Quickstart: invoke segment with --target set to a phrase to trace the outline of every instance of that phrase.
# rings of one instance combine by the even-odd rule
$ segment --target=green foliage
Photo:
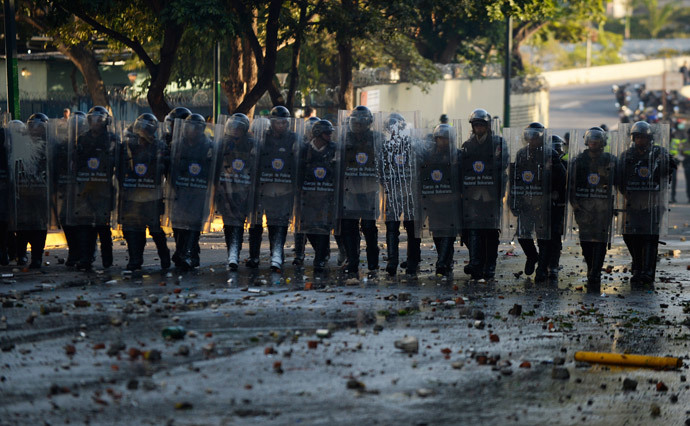
[[[598,45],[593,43],[591,55],[591,66],[597,66],[621,63],[622,60],[619,54],[623,39],[621,35],[600,31],[598,34]],[[563,51],[557,58],[557,69],[565,69],[582,67],[586,66],[586,43],[580,43],[575,46],[572,52]]]
[[[640,20],[640,24],[644,26],[648,31],[651,38],[656,38],[662,29],[670,24],[671,18],[678,9],[679,1],[675,0],[666,3],[660,7],[658,0],[635,0],[636,4],[644,7],[647,11],[647,16]]]

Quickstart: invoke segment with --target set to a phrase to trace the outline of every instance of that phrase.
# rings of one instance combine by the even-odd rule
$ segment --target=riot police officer
[[[31,244],[31,259],[30,268],[41,268],[42,258],[47,232],[51,222],[49,167],[47,153],[47,133],[48,117],[40,112],[31,115],[25,126],[18,128],[10,126],[9,152],[10,160],[10,180],[12,184],[13,193],[11,197],[11,224],[16,233],[18,266],[26,264],[27,244]]]
[[[556,239],[552,234],[552,194],[561,199],[565,197],[566,171],[557,152],[547,143],[545,128],[541,123],[533,122],[526,127],[523,133],[522,143],[527,145],[517,151],[510,169],[510,188],[509,203],[510,209],[517,219],[516,236],[527,258],[524,269],[526,276],[534,273],[537,264],[535,282],[543,282],[547,279],[550,257],[554,250],[560,243],[560,224],[555,224],[557,232]],[[535,236],[539,247],[538,252],[534,242]]]
[[[165,141],[169,148],[171,146],[174,130],[175,120],[178,119],[184,120],[192,114],[190,110],[184,107],[176,107],[171,110],[166,116],[164,120],[164,127]]]
[[[70,169],[68,152],[71,141],[76,141],[79,136],[88,130],[86,115],[83,111],[74,111],[66,121],[65,125],[59,126],[55,133],[56,138],[52,152],[53,156],[53,176],[52,181],[54,186],[55,202],[59,224],[63,231],[68,247],[68,253],[65,265],[73,268],[79,260],[78,241],[76,237],[76,228],[67,220],[69,211],[68,202],[69,191],[73,188],[73,175]]]
[[[201,231],[209,219],[210,196],[213,184],[216,151],[213,141],[205,134],[206,126],[205,119],[199,114],[191,114],[182,123],[183,128],[174,134],[171,158],[171,173],[169,187],[170,194],[167,201],[168,217],[173,228],[176,247],[172,260],[178,269],[189,270],[199,266],[200,262],[199,240]]]
[[[390,276],[396,275],[399,262],[399,252],[400,218],[407,233],[407,250],[406,273],[411,274],[416,274],[421,255],[420,250],[421,239],[416,237],[416,225],[415,184],[417,176],[416,165],[416,143],[411,136],[411,130],[402,115],[398,113],[392,113],[385,120],[379,160],[379,173],[384,195],[384,217],[386,228],[387,263],[386,270]]]
[[[454,244],[457,235],[460,231],[460,217],[458,207],[460,181],[459,179],[457,145],[457,133],[453,127],[447,124],[439,124],[434,129],[430,139],[420,154],[419,163],[420,195],[419,199],[420,209],[418,219],[423,229],[431,233],[438,256],[435,270],[437,275],[447,276],[451,274],[453,269],[453,262]]]
[[[367,106],[357,106],[349,115],[340,119],[341,126],[346,126],[344,145],[343,169],[342,174],[341,233],[342,242],[348,258],[344,272],[350,274],[357,274],[359,266],[360,244],[360,228],[366,242],[366,251],[369,271],[377,271],[379,264],[378,231],[376,225],[379,199],[376,160],[377,156],[375,138],[377,137],[371,129],[373,122],[373,115]]]
[[[257,193],[255,215],[256,220],[249,230],[250,257],[245,265],[251,268],[257,268],[259,264],[260,249],[263,230],[261,219],[265,213],[268,228],[271,258],[271,269],[275,272],[281,272],[284,259],[284,246],[292,214],[294,198],[294,187],[296,176],[295,164],[296,154],[295,150],[299,148],[296,133],[290,129],[291,120],[289,110],[283,106],[276,106],[270,112],[270,127],[260,136],[259,179]]]
[[[509,151],[505,140],[491,127],[492,121],[490,114],[485,109],[475,109],[469,118],[472,129],[471,137],[463,143],[460,156],[462,191],[462,240],[467,245],[469,253],[469,264],[465,266],[464,272],[476,280],[483,279],[494,279],[497,258],[501,223],[502,205],[509,162]]]
[[[293,265],[300,266],[304,263],[306,240],[306,234],[295,232],[294,237],[294,244],[295,242]],[[313,115],[309,115],[305,121],[303,138],[304,144],[308,145],[312,139],[312,127],[321,119]],[[307,107],[310,113],[314,113],[313,108]]]
[[[566,189],[567,185],[567,179],[568,163],[566,158],[567,154],[567,145],[565,140],[559,136],[555,134],[551,136],[552,149],[556,152],[558,160],[565,171],[565,175],[559,185],[552,180],[551,207],[551,239],[549,245],[549,253],[545,254],[548,267],[549,280],[557,280],[560,267],[560,259],[562,248],[562,238],[565,228],[565,215],[567,199]],[[552,185],[558,185],[557,189]]]
[[[110,225],[111,215],[114,205],[114,194],[113,179],[118,156],[117,152],[119,145],[116,136],[107,128],[111,123],[111,118],[107,110],[101,106],[94,106],[87,114],[88,130],[82,134],[76,134],[76,145],[70,153],[73,176],[70,183],[73,187],[69,199],[67,222],[76,226],[75,235],[79,248],[79,260],[76,266],[81,270],[90,270],[96,245],[96,240],[100,237],[102,262],[104,268],[110,267],[113,261]]]
[[[215,195],[215,204],[216,214],[222,216],[224,227],[224,232],[228,255],[228,267],[233,271],[237,270],[242,246],[244,226],[254,207],[254,192],[256,184],[256,178],[258,151],[258,142],[249,131],[250,123],[249,119],[245,114],[237,113],[231,116],[225,124],[223,137],[221,142],[219,163]]]
[[[162,269],[170,268],[170,252],[167,246],[166,236],[161,227],[160,218],[164,211],[162,185],[169,161],[169,152],[166,144],[157,137],[159,122],[153,114],[146,113],[139,116],[123,137],[119,167],[119,187],[118,220],[122,227],[123,236],[127,244],[129,259],[126,269],[133,271],[142,269],[143,255],[146,242],[146,231],[147,227],[156,247]]]
[[[615,177],[616,157],[608,152],[604,152],[604,148],[607,144],[607,133],[599,127],[592,127],[585,133],[584,142],[584,151],[575,146],[575,151],[580,153],[572,157],[569,173],[570,188],[569,199],[577,228],[583,256],[587,265],[587,285],[588,291],[598,292],[600,288],[601,272],[612,230],[612,223],[616,193],[614,189]]]
[[[330,234],[336,225],[337,204],[339,187],[338,182],[339,174],[337,169],[339,165],[337,144],[332,140],[335,129],[329,120],[319,120],[311,129],[311,139],[309,143],[301,147],[299,157],[299,170],[296,200],[296,217],[295,224],[296,232],[306,236],[315,251],[314,266],[314,273],[324,272],[330,249]]]
[[[0,265],[5,266],[9,264],[8,243],[9,221],[9,202],[10,190],[9,173],[8,168],[9,164],[5,144],[5,128],[0,128]]]
[[[659,235],[666,207],[665,203],[667,184],[675,164],[666,148],[654,144],[654,135],[651,125],[646,122],[635,122],[629,132],[634,145],[619,156],[618,163],[618,188],[622,195],[624,204],[622,211],[622,232],[625,243],[632,257],[632,271],[631,284],[652,284],[655,279]]]

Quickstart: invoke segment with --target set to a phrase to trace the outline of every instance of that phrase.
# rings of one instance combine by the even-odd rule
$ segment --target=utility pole
[[[16,44],[15,0],[4,0],[5,45],[6,59],[7,100],[7,109],[11,116],[11,119],[20,119],[20,110],[18,80],[18,70]]]
[[[220,53],[221,48],[220,46],[220,42],[216,42],[214,47],[213,64],[214,71],[213,84],[213,124],[217,123],[221,108],[220,101],[221,88],[220,81]]]
[[[504,103],[503,122],[504,127],[510,127],[510,112],[511,108],[510,105],[511,83],[512,43],[512,17],[508,16],[506,20],[505,49],[505,58],[504,81]]]

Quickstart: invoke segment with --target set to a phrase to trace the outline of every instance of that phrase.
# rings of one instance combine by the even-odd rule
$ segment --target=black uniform
[[[598,288],[602,269],[611,233],[611,225],[613,213],[613,204],[616,157],[603,151],[596,155],[590,149],[586,149],[573,160],[570,172],[570,202],[578,229],[581,248],[588,268],[587,276],[589,285]]]
[[[566,168],[555,150],[549,148],[549,152],[545,153],[543,146],[534,147],[526,146],[516,153],[515,163],[511,165],[510,175],[511,179],[510,199],[509,204],[512,211],[518,218],[518,241],[528,259],[537,264],[535,282],[545,281],[549,272],[549,264],[554,261],[551,256],[556,252],[560,252],[560,239],[562,234],[563,217],[562,206],[557,222],[553,223],[554,216],[551,209],[554,204],[564,202],[565,198],[566,176]],[[538,251],[534,244],[533,235],[537,237]],[[525,270],[526,275],[531,273]]]
[[[266,132],[259,159],[258,174],[257,206],[256,210],[257,218],[265,214],[267,222],[271,255],[271,268],[281,270],[284,259],[284,246],[287,235],[287,231],[293,211],[294,193],[294,184],[296,177],[294,151],[297,140],[296,134],[287,128],[279,135],[272,126]],[[254,223],[249,230],[250,258],[247,264],[251,267],[258,267],[263,229],[261,223]]]
[[[641,150],[634,146],[623,153],[618,160],[618,170],[619,175],[618,188],[625,198],[625,202],[623,214],[623,238],[632,257],[632,274],[631,283],[653,283],[655,276],[659,235],[665,208],[663,201],[666,194],[661,192],[664,187],[663,180],[670,178],[670,174],[675,165],[669,153],[665,148],[650,143],[646,148]]]
[[[462,191],[462,240],[468,248],[470,258],[469,263],[465,268],[465,273],[470,274],[473,279],[492,279],[495,274],[503,200],[507,178],[506,170],[509,164],[509,151],[504,138],[490,133],[479,139],[474,134],[463,144],[460,156]]]
[[[75,226],[75,236],[78,246],[78,262],[77,266],[81,269],[91,269],[97,238],[100,238],[103,267],[107,268],[112,265],[112,242],[110,228],[110,218],[114,203],[113,176],[115,172],[115,164],[117,160],[117,141],[115,135],[109,132],[103,127],[100,133],[96,132],[93,128],[86,133],[78,137],[76,147],[73,176],[74,180],[73,186],[77,191],[70,191],[68,223]]]
[[[5,144],[5,129],[0,128],[0,265],[9,265],[8,247],[9,213],[9,179],[8,166],[9,166]]]
[[[353,273],[357,272],[359,264],[360,240],[360,228],[366,242],[366,251],[369,271],[374,271],[378,269],[379,250],[378,245],[378,231],[376,225],[376,221],[378,213],[378,177],[376,165],[376,152],[374,140],[374,132],[368,129],[361,133],[348,132],[346,137],[343,164],[343,177],[344,187],[342,192],[341,231],[341,236],[348,260],[347,272]],[[357,190],[349,192],[351,188]]]
[[[253,193],[255,189],[255,170],[256,144],[252,136],[246,133],[240,137],[225,136],[222,142],[217,177],[217,185],[215,193],[215,208],[217,213],[223,217],[225,239],[228,252],[228,261],[232,268],[236,268],[239,261],[239,254],[242,248],[244,225],[246,220],[253,208]]]
[[[457,167],[458,162],[456,158],[451,158],[450,149],[441,150],[435,143],[421,154],[419,171],[420,183],[420,193],[422,213],[428,223],[429,232],[432,234],[438,257],[436,264],[436,274],[447,275],[451,273],[453,269],[454,242],[460,230],[460,218],[456,217],[458,195],[456,190],[460,185]]]
[[[174,186],[175,193],[172,208],[174,216],[170,218],[176,245],[176,250],[172,256],[172,260],[178,268],[185,270],[197,267],[200,263],[199,239],[202,228],[206,220],[208,200],[206,199],[214,165],[214,155],[212,141],[200,130],[196,135],[196,139],[185,136],[179,146],[179,154],[174,158],[175,164],[171,164],[171,172],[170,185]]]
[[[337,182],[338,177],[336,173],[337,149],[335,142],[329,142],[319,150],[312,142],[302,147],[300,151],[300,170],[298,176],[298,211],[296,229],[306,230],[306,236],[315,251],[314,268],[317,272],[324,269],[330,250],[330,233],[336,224]]]
[[[163,179],[169,160],[169,152],[165,143],[156,139],[149,140],[139,135],[128,132],[122,144],[119,167],[119,179],[120,187],[118,221],[122,225],[123,235],[128,245],[129,259],[127,269],[132,270],[142,269],[143,261],[143,255],[146,242],[146,231],[147,227],[157,249],[162,268],[167,269],[170,265],[170,252],[168,248],[165,232],[161,228],[160,217],[164,212],[162,187]]]

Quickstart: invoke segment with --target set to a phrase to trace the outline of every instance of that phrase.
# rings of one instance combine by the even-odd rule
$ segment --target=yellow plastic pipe
[[[683,364],[682,359],[671,357],[662,357],[641,355],[595,352],[585,352],[581,351],[575,353],[574,358],[577,361],[584,362],[605,364],[623,366],[631,366],[655,368],[680,368]]]

